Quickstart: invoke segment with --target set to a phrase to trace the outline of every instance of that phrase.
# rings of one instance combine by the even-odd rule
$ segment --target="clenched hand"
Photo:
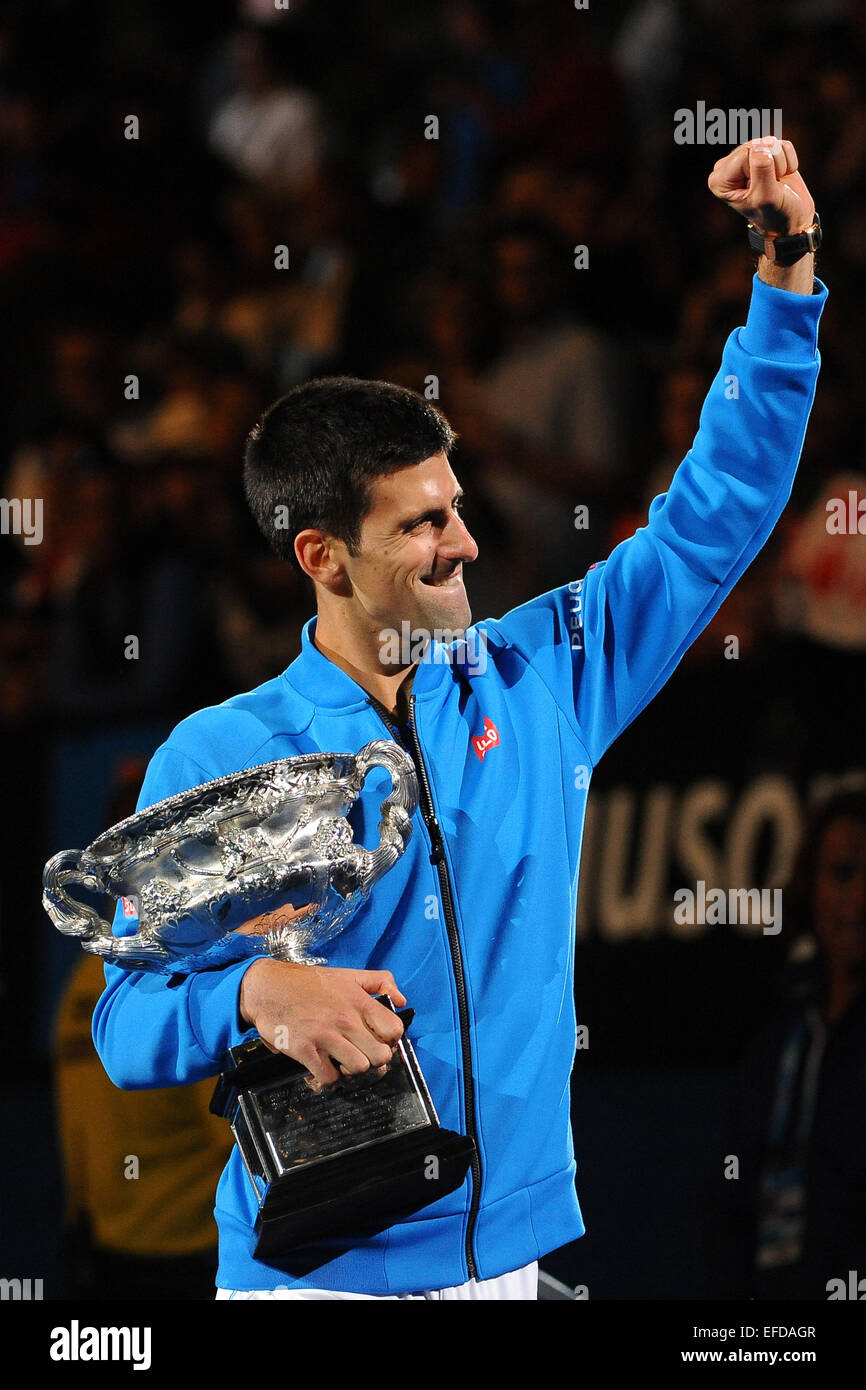
[[[766,237],[793,235],[812,227],[815,217],[814,200],[799,171],[797,153],[791,141],[768,136],[746,142],[717,161],[707,182],[712,193],[753,224]],[[810,252],[789,267],[779,266],[762,255],[758,263],[758,276],[767,283],[796,293],[809,294],[813,292],[814,256]]]
[[[403,1031],[402,1022],[373,996],[386,993],[398,1008],[407,1003],[391,972],[304,965],[264,957],[255,961],[243,976],[238,1010],[246,1023],[255,1027],[268,1047],[292,1057],[307,1068],[316,1088],[339,1081],[339,1072],[350,1076],[388,1063]]]

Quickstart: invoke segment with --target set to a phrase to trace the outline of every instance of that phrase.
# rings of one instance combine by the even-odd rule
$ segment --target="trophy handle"
[[[412,833],[411,818],[418,806],[418,790],[417,777],[412,759],[394,740],[376,740],[364,746],[356,756],[355,763],[362,785],[372,767],[380,766],[386,768],[391,776],[393,786],[390,794],[380,806],[381,819],[378,827],[380,838],[379,846],[374,851],[364,850],[360,853],[362,881],[367,889],[394,865],[404,852]]]
[[[92,908],[76,900],[66,892],[66,884],[74,884],[95,892],[105,892],[103,885],[93,872],[83,869],[79,863],[81,850],[67,850],[59,853],[49,860],[44,869],[42,904],[55,926],[65,934],[81,938],[85,941],[108,945],[117,945],[116,940],[102,917]]]

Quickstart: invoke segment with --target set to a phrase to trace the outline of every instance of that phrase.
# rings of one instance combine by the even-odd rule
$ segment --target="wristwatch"
[[[808,253],[816,251],[822,242],[822,233],[820,219],[816,211],[812,225],[802,232],[791,235],[768,235],[762,232],[750,222],[748,226],[748,240],[754,250],[766,256],[768,260],[781,267],[791,266]]]

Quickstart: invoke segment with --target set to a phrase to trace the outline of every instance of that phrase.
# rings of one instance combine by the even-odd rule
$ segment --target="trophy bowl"
[[[277,760],[207,782],[141,810],[102,833],[84,850],[63,850],[47,863],[43,877],[43,906],[59,931],[79,938],[82,948],[124,968],[179,976],[260,955],[320,964],[313,953],[340,931],[380,877],[399,860],[411,836],[411,817],[418,804],[417,776],[411,760],[395,741],[375,740],[355,754],[313,753]],[[391,773],[392,791],[380,807],[379,844],[374,850],[355,845],[347,813],[359,795],[370,769],[379,766]],[[97,910],[68,893],[70,886],[123,899],[126,911],[139,919],[135,934],[117,937]],[[253,919],[262,917],[265,904],[267,931],[238,930]]]

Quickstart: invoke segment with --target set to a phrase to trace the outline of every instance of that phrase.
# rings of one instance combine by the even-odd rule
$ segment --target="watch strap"
[[[818,249],[822,240],[822,230],[819,216],[816,212],[813,224],[803,231],[792,235],[776,236],[769,236],[762,232],[750,222],[748,226],[748,240],[754,250],[766,256],[768,260],[782,267],[793,265],[805,255]]]

